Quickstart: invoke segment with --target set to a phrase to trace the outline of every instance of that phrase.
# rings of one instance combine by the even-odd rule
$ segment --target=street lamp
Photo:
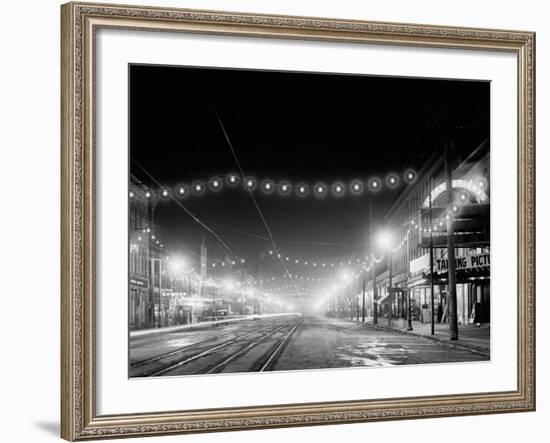
[[[388,293],[389,301],[388,322],[388,326],[391,327],[392,319],[393,304],[392,281],[392,269],[393,253],[392,249],[393,241],[393,236],[389,230],[384,230],[379,232],[377,238],[377,242],[379,247],[386,252],[387,256],[388,270]]]
[[[175,257],[170,260],[169,268],[170,270],[173,274],[178,274],[184,272],[188,265],[187,260],[181,257]]]

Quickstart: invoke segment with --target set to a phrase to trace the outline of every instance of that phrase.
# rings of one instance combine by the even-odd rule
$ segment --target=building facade
[[[393,242],[383,261],[377,265],[378,315],[406,319],[408,314],[408,299],[410,295],[412,319],[430,323],[432,314],[435,322],[448,322],[448,276],[447,221],[449,217],[453,219],[456,272],[457,316],[459,324],[490,323],[490,175],[488,143],[482,143],[467,159],[451,158],[450,178],[445,167],[445,156],[433,157],[417,175],[417,180],[404,191],[387,212],[384,223],[392,232]],[[367,284],[372,302],[372,278]],[[388,268],[391,264],[391,291],[389,291],[389,275]],[[451,191],[447,189],[448,180],[452,182]]]
[[[149,203],[144,193],[144,189],[133,179],[130,183],[129,200],[129,311],[129,324],[130,330],[149,328],[153,327],[153,302],[150,296],[150,245],[148,240],[149,216]]]

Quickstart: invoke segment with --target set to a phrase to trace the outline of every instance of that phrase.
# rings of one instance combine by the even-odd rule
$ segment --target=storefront
[[[129,318],[130,330],[150,328],[152,317],[151,307],[149,301],[148,281],[145,279],[137,277],[130,277],[129,282],[130,291],[129,298]]]
[[[457,315],[459,324],[479,324],[490,323],[490,253],[487,251],[479,253],[464,253],[456,256],[456,277]],[[410,263],[411,274],[408,280],[407,285],[411,298],[411,308],[413,319],[424,322],[431,322],[431,288],[429,254],[425,254]],[[444,258],[438,258],[433,261],[434,272],[433,276],[434,308],[434,314],[436,322],[448,322],[447,310],[448,278],[448,260]]]

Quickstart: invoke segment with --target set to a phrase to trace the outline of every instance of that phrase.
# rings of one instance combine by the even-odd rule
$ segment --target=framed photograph
[[[535,34],[530,32],[112,5],[75,2],[62,5],[62,438],[72,440],[328,424],[535,410]]]

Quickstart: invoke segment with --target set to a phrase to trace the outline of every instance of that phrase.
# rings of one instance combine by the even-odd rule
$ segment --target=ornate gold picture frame
[[[114,437],[141,436],[329,424],[526,411],[535,410],[535,36],[532,32],[373,22],[333,19],[260,15],[254,14],[97,4],[74,2],[61,7],[62,36],[61,45],[62,105],[61,126],[62,154],[62,218],[61,387],[61,436],[69,441]],[[136,414],[130,411],[117,415],[98,415],[96,409],[96,250],[101,247],[96,237],[95,89],[97,80],[95,71],[96,33],[99,29],[185,33],[294,40],[303,40],[429,48],[467,49],[513,53],[517,56],[517,160],[518,209],[517,216],[517,389],[503,392],[484,392],[447,395],[272,405],[253,405],[245,407],[152,412]]]

